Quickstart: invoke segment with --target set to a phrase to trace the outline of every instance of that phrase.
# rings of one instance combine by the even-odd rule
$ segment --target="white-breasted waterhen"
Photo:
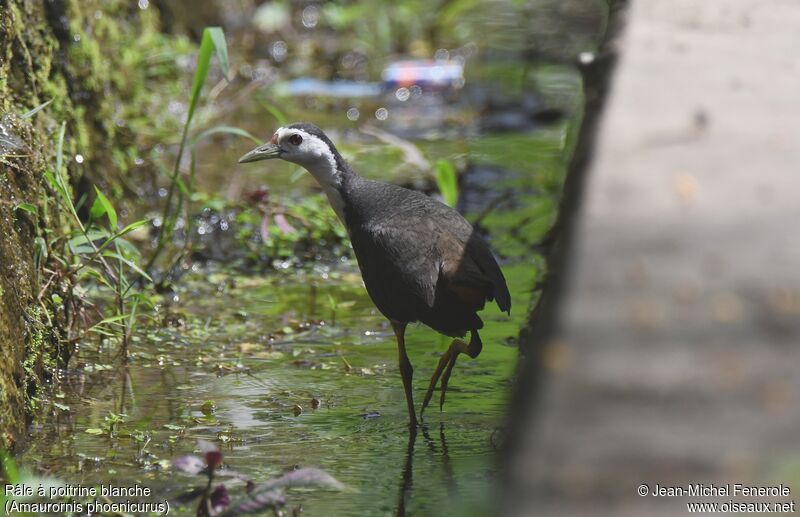
[[[478,332],[484,324],[476,312],[482,309],[487,301],[495,300],[502,311],[510,312],[511,299],[503,274],[488,246],[474,231],[472,226],[455,210],[423,194],[398,186],[363,178],[355,173],[321,129],[311,123],[296,123],[277,130],[270,141],[245,154],[238,163],[246,163],[277,158],[297,164],[308,170],[323,189],[338,217],[346,226],[368,293],[378,309],[391,323],[399,347],[399,365],[405,391],[411,427],[416,428],[417,422],[412,393],[412,367],[405,348],[404,335],[407,324],[419,321],[441,333],[455,338],[440,360],[432,377],[420,411],[422,415],[441,376],[440,409],[444,402],[448,383],[459,352],[476,359],[483,347]],[[468,330],[471,334],[469,344],[461,340]]]

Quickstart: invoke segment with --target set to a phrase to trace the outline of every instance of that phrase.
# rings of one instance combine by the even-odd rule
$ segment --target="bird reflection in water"
[[[431,436],[427,426],[420,427],[424,440],[433,456],[441,456],[442,465],[448,496],[453,499],[458,491],[445,434],[445,427],[444,422],[440,422],[439,431],[439,447],[437,451],[437,444]],[[413,463],[417,434],[417,429],[415,428],[409,432],[406,454],[400,481],[396,516],[401,517],[406,516],[406,511],[411,495],[413,484]]]

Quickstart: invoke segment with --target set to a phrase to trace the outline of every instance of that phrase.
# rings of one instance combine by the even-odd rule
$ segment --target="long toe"
[[[432,397],[435,387],[438,382],[441,375],[445,368],[449,363],[453,354],[452,347],[449,347],[447,351],[442,355],[432,376],[428,389],[424,398],[420,412],[420,416],[421,418]]]
[[[449,379],[452,373],[453,369],[455,365],[458,354],[454,354],[450,359],[445,370],[441,381],[440,408],[440,412],[443,411],[443,406],[445,401],[448,385]]]

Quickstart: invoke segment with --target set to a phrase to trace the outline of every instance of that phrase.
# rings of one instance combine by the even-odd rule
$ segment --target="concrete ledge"
[[[542,347],[547,375],[526,443],[516,456],[514,473],[522,495],[515,513],[543,515],[678,515],[687,513],[687,498],[638,497],[637,485],[743,482],[763,486],[800,480],[800,447],[796,438],[800,422],[800,345],[800,134],[800,3],[791,0],[698,2],[687,0],[635,0],[632,4],[618,68],[586,188],[556,335]]]

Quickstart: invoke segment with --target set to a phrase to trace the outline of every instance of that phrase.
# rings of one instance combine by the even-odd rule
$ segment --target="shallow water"
[[[70,412],[54,409],[55,415],[40,424],[40,436],[20,462],[53,473],[68,484],[114,483],[117,479],[152,487],[159,497],[174,497],[199,481],[164,469],[163,461],[193,451],[197,437],[217,442],[224,452],[227,466],[260,481],[294,466],[321,466],[349,488],[342,492],[294,492],[289,499],[291,505],[301,504],[309,515],[379,515],[397,512],[401,496],[408,512],[465,514],[490,505],[494,449],[502,438],[500,426],[516,353],[514,345],[522,309],[510,319],[495,308],[485,312],[484,349],[477,361],[462,357],[453,376],[444,413],[431,406],[413,450],[409,449],[404,397],[396,365],[396,346],[390,329],[368,301],[356,271],[345,267],[332,272],[320,267],[313,271],[253,277],[206,271],[193,275],[176,295],[181,299],[163,311],[174,326],[141,330],[128,368],[108,371],[106,359],[86,366],[99,372],[67,375],[58,403],[69,406]],[[406,338],[415,373],[415,395],[419,402],[438,356],[449,343],[424,327],[411,327]],[[532,285],[530,267],[522,264],[506,266],[515,303],[523,307],[528,296],[520,287]],[[92,435],[87,430],[104,429],[104,418],[111,413],[126,415],[113,437]],[[133,437],[140,430],[151,440],[145,448]],[[328,294],[338,301],[335,321]],[[302,406],[301,414],[294,415],[294,405]],[[209,400],[214,411],[203,410]],[[312,398],[321,404],[312,410]]]

